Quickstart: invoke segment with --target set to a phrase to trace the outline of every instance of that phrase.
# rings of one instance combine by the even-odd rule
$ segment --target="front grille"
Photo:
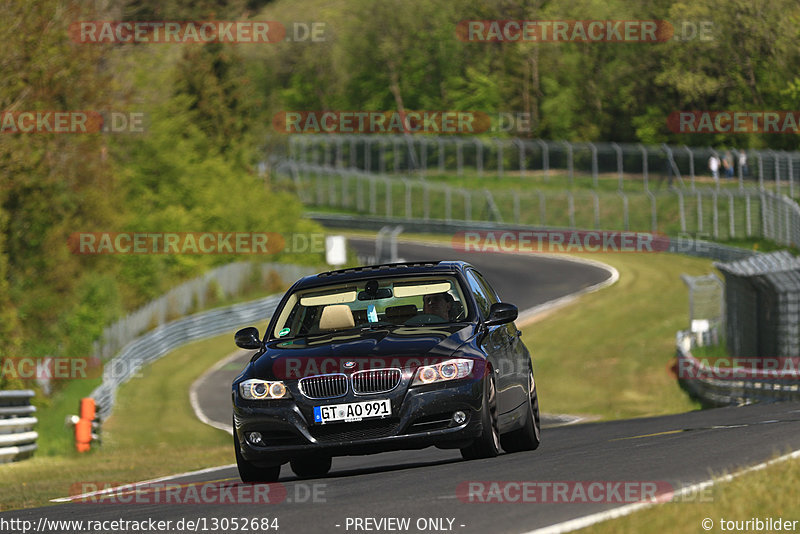
[[[308,443],[307,439],[291,431],[266,431],[262,433],[262,439],[267,446],[278,446],[299,445]]]
[[[383,420],[337,424],[335,423],[311,427],[309,430],[312,436],[318,441],[322,442],[353,441],[385,437],[393,434],[397,427],[398,423],[398,419],[385,419]]]
[[[299,381],[299,386],[300,390],[306,397],[314,399],[324,399],[344,396],[347,392],[348,387],[346,375],[339,373],[320,375],[303,378]]]
[[[355,393],[360,394],[381,393],[390,391],[398,385],[401,379],[401,370],[396,368],[390,368],[386,369],[378,369],[359,371],[352,375],[352,379],[353,389]]]

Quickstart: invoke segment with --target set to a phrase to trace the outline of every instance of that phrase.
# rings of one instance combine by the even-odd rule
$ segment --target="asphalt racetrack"
[[[248,500],[249,488],[240,483],[235,466],[169,479],[187,488],[223,487],[230,494],[245,491],[237,501],[211,504],[184,499],[173,503],[164,498],[86,503],[72,502],[41,508],[0,513],[0,526],[13,519],[29,521],[33,532],[87,532],[70,525],[54,526],[53,520],[132,521],[171,521],[169,531],[269,532],[296,533],[397,532],[517,533],[535,530],[615,509],[635,501],[636,494],[626,496],[625,491],[653,492],[665,500],[683,488],[708,480],[711,473],[733,472],[800,448],[800,403],[776,403],[700,411],[667,416],[544,428],[539,450],[474,461],[462,461],[458,451],[430,449],[387,453],[371,456],[334,458],[331,474],[321,479],[298,480],[285,465],[280,482],[270,486],[267,498]],[[610,275],[605,269],[541,256],[464,253],[418,245],[401,244],[399,253],[405,260],[464,259],[475,264],[494,285],[502,297],[525,310],[603,281]],[[222,426],[230,424],[230,383],[249,355],[244,351],[204,377],[197,404],[208,419]],[[106,523],[105,532],[142,532],[127,525]],[[259,528],[240,528],[244,519],[260,521]],[[371,253],[371,243],[354,243],[365,254]],[[697,498],[690,491],[681,498]],[[233,519],[239,520],[238,529],[233,528]],[[536,347],[534,338],[525,342]]]

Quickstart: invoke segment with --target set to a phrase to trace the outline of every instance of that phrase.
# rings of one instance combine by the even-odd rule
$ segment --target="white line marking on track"
[[[184,477],[209,473],[230,468],[236,467],[236,464],[226,464],[228,465],[217,466],[198,470],[175,474],[133,483],[123,485],[78,495],[53,499],[49,501],[55,503],[70,502],[76,500],[112,493],[123,488],[129,490],[136,487],[174,479]]]
[[[529,531],[523,534],[560,534],[583,528],[605,521],[629,515],[637,511],[654,506],[660,503],[646,501],[625,505],[602,512],[596,513]],[[782,456],[775,459],[752,466],[735,473],[723,476],[717,479],[712,479],[681,488],[673,494],[673,500],[677,497],[694,494],[720,482],[728,482],[742,475],[763,469],[770,466],[787,460],[800,458],[800,449]]]

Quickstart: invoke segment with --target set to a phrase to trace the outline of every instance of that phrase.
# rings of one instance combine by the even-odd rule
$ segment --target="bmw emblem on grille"
[[[345,363],[344,361],[343,367],[347,369],[351,369],[355,367],[356,363],[355,361],[346,361]]]

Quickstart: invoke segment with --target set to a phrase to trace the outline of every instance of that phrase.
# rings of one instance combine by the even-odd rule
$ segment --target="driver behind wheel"
[[[445,292],[425,295],[423,299],[423,313],[441,317],[445,321],[450,321],[450,311],[453,305],[454,300],[451,294]]]

